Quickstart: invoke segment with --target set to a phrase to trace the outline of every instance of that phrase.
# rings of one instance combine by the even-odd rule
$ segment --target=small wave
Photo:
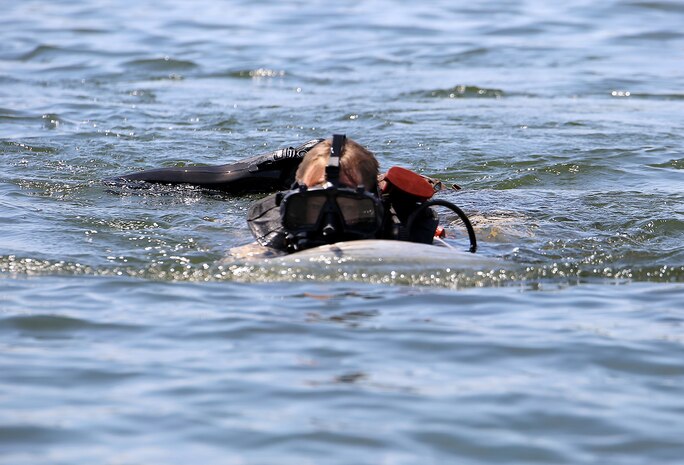
[[[476,48],[471,48],[458,53],[450,54],[449,57],[444,59],[443,64],[446,65],[451,65],[456,63],[460,63],[467,62],[472,59],[477,59],[486,55],[492,53],[493,49],[485,47],[474,47]]]
[[[560,261],[562,262],[502,268],[484,268],[480,270],[456,270],[444,268],[427,271],[408,270],[387,271],[383,273],[376,270],[355,270],[331,264],[314,272],[309,268],[292,267],[281,269],[258,266],[242,266],[236,265],[220,270],[216,278],[242,282],[316,281],[321,282],[366,282],[374,284],[444,287],[453,289],[470,287],[515,285],[526,282],[532,283],[550,279],[570,284],[606,279],[611,280],[633,280],[653,282],[684,282],[684,266],[670,266],[666,265],[634,267],[618,266],[594,266]]]
[[[31,191],[31,195],[59,200],[65,200],[72,199],[79,194],[79,192],[88,187],[91,181],[85,183],[80,181],[69,180],[68,182],[63,181],[30,179],[18,179],[13,182],[18,186]],[[46,163],[46,168],[54,167],[74,173],[85,168],[74,165],[68,166],[63,165],[59,160],[55,162]]]
[[[484,88],[470,85],[459,85],[446,89],[440,89],[425,91],[414,92],[413,95],[430,98],[500,98],[505,95],[503,90],[497,89]]]
[[[0,108],[0,121],[17,122],[28,122],[34,120],[35,116],[26,113],[5,108]]]
[[[75,27],[67,30],[77,34],[110,34],[115,32],[112,28],[83,27]]]
[[[652,10],[672,12],[680,13],[684,13],[684,4],[678,1],[635,1],[633,2],[626,2],[623,6],[628,7],[639,8]]]
[[[277,70],[265,68],[257,68],[259,69],[247,70],[241,70],[231,71],[226,74],[227,76],[235,78],[273,78],[284,77],[286,74],[286,72],[282,70]]]
[[[0,141],[0,147],[4,147],[8,149],[12,149],[15,151],[25,151],[37,153],[54,154],[58,152],[56,148],[47,146],[31,145],[26,143],[11,141]]]
[[[72,438],[72,433],[69,429],[62,426],[52,428],[40,426],[5,423],[0,428],[0,445],[4,444],[14,447],[18,445],[29,445],[34,448],[36,443],[47,444],[53,443],[56,444],[62,444],[66,440]],[[9,457],[11,452],[7,452]]]
[[[230,117],[221,119],[215,122],[213,122],[201,128],[205,130],[222,131],[231,131],[236,130],[240,123],[240,121],[236,118],[232,116]]]
[[[165,56],[167,57],[152,59],[144,59],[132,60],[124,63],[124,66],[130,69],[153,71],[163,71],[186,70],[194,69],[198,67],[198,65],[192,61],[175,59]]]
[[[63,52],[61,48],[49,45],[42,44],[37,46],[32,50],[18,57],[18,60],[23,61],[29,61],[37,58],[41,58],[53,56]]]
[[[658,282],[684,282],[684,266],[665,264],[643,265],[629,265],[611,262],[614,257],[608,256],[602,258],[595,255],[573,260],[560,257],[556,260],[549,260],[549,251],[517,249],[505,257],[501,267],[482,267],[478,269],[464,269],[455,264],[451,267],[442,265],[438,267],[393,267],[380,264],[362,267],[352,263],[324,262],[295,265],[285,265],[274,262],[221,264],[223,259],[205,259],[197,256],[191,261],[183,257],[169,257],[147,265],[130,266],[120,265],[94,267],[74,262],[42,260],[12,256],[0,256],[0,273],[16,276],[109,276],[145,279],[155,281],[272,283],[277,282],[353,282],[390,285],[429,286],[455,289],[488,286],[503,286],[538,283],[548,280],[558,283],[577,284],[599,280]],[[59,320],[46,323],[69,327],[88,323]],[[13,321],[10,325],[21,325],[25,323]]]
[[[41,115],[43,123],[44,128],[49,129],[56,129],[65,122],[63,121],[58,114],[50,113]]]
[[[151,76],[147,78],[151,81],[163,81],[167,80],[174,81],[181,81],[185,79],[184,75],[183,75],[176,73],[169,73],[169,74],[162,76]]]
[[[674,169],[679,170],[684,169],[684,158],[679,158],[681,159],[673,159],[663,163],[657,164],[656,164],[647,165],[655,168],[659,168]]]
[[[611,97],[620,98],[630,98],[652,100],[684,100],[684,93],[664,93],[660,94],[654,93],[647,93],[633,92],[625,90],[612,90],[610,93]]]
[[[250,29],[247,26],[237,23],[230,24],[222,22],[212,22],[195,19],[184,19],[182,20],[177,20],[166,23],[166,27],[168,30],[187,29],[194,32],[200,30],[200,31],[215,30],[219,31],[223,30],[227,30],[234,34],[237,31],[245,31]],[[213,19],[211,18],[202,18],[205,19]],[[226,19],[222,17],[221,20]]]
[[[126,56],[128,53],[102,49],[91,49],[87,47],[63,47],[47,44],[41,44],[36,46],[31,50],[16,57],[17,60],[27,62],[36,60],[43,61],[48,61],[53,58],[63,56],[77,56],[81,57],[88,55],[100,57],[103,56]],[[82,67],[85,65],[79,65]]]
[[[148,89],[134,89],[125,92],[125,95],[140,103],[156,103],[157,99],[156,95],[152,90]]]
[[[663,2],[628,2],[623,6],[630,7],[642,8],[650,10],[668,11],[676,13],[684,13],[684,4],[678,1],[669,2],[665,1]]]
[[[534,172],[530,173],[520,175],[512,175],[496,183],[493,188],[501,190],[509,190],[521,188],[534,186],[538,185],[541,181],[541,177]]]
[[[639,41],[643,40],[650,41],[665,41],[681,39],[684,35],[684,34],[679,32],[665,31],[651,31],[635,34],[631,34],[618,36],[612,39],[619,42],[624,41]]]
[[[542,34],[546,32],[543,28],[533,25],[525,25],[527,26],[507,27],[495,29],[485,33],[485,35],[496,36],[532,36]]]
[[[645,220],[639,223],[639,229],[645,237],[643,239],[652,239],[660,237],[675,237],[684,234],[684,221],[674,218],[654,218]]]
[[[21,80],[10,76],[4,75],[0,75],[0,84],[14,84],[19,83],[22,81]]]
[[[131,180],[114,177],[103,180],[107,193],[124,197],[130,196],[153,197],[172,197],[182,195],[186,201],[200,198],[207,193],[207,189],[201,187],[188,184],[174,184],[152,183],[143,181]],[[174,166],[187,166],[183,164],[178,164]]]
[[[29,114],[8,109],[0,108],[0,122],[2,121],[24,123],[39,121],[45,129],[56,129],[63,125],[67,121],[59,115],[55,113],[48,113],[38,116],[34,114]],[[14,142],[14,146],[23,145]],[[24,145],[23,148],[27,148],[29,146]],[[30,150],[34,152],[38,150]]]
[[[127,329],[131,326],[126,325],[107,323],[97,323],[78,318],[60,315],[44,314],[38,314],[36,315],[28,315],[14,316],[0,319],[0,329],[11,329],[29,332],[68,332],[80,330],[98,330],[121,329]]]

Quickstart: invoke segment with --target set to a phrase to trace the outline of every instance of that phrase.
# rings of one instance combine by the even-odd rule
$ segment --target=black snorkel
[[[326,180],[335,188],[339,187],[340,159],[346,143],[346,135],[334,134],[333,136],[329,160],[326,169]]]
[[[332,140],[331,150],[326,170],[326,180],[332,189],[339,189],[340,159],[346,143],[346,135],[334,134]],[[328,210],[323,217],[323,226],[321,230],[322,237],[327,244],[335,243],[340,234],[342,225],[338,216],[332,211]]]

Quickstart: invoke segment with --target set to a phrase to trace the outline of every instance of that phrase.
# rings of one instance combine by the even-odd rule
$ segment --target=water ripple
[[[169,58],[168,56],[161,58],[137,59],[123,63],[123,66],[129,69],[149,71],[174,71],[178,70],[182,71],[189,70],[199,67],[193,61]]]
[[[682,194],[682,2],[671,0],[618,0],[611,2],[374,2],[180,1],[145,2],[84,0],[79,2],[4,1],[0,21],[0,149],[3,159],[0,188],[0,461],[18,465],[83,463],[332,464],[494,463],[679,464],[684,454],[681,437],[683,363],[684,201]],[[462,188],[438,194],[462,207],[472,218],[480,243],[479,264],[324,260],[306,262],[226,260],[227,250],[253,240],[243,221],[250,203],[258,198],[183,187],[128,189],[101,185],[102,179],[153,167],[222,164],[334,133],[343,131],[375,152],[383,168],[399,164]],[[457,247],[465,239],[455,217],[439,211]]]
[[[471,85],[458,85],[451,88],[417,92],[408,95],[412,96],[436,98],[500,98],[504,96],[504,92],[499,89],[489,89]]]
[[[27,316],[20,316],[0,319],[0,331],[8,329],[14,329],[27,332],[36,333],[49,333],[56,334],[61,332],[84,331],[111,330],[131,329],[131,327],[120,325],[96,323],[80,319],[63,316],[47,315],[33,315]]]

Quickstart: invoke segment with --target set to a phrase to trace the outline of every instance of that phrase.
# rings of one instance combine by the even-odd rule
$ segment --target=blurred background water
[[[684,316],[684,182],[684,4],[678,1],[521,2],[295,1],[0,1],[0,385],[0,463],[239,464],[587,463],[684,464]],[[222,262],[229,248],[251,241],[244,214],[255,197],[236,197],[190,188],[161,188],[142,193],[107,191],[100,179],[146,168],[192,164],[221,164],[328,135],[341,131],[375,151],[383,167],[402,165],[464,188],[439,195],[462,206],[474,221],[483,257],[499,260],[501,266],[414,265],[341,269],[336,263],[305,268]]]

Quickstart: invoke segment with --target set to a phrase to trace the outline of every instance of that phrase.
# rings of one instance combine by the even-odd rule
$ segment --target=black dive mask
[[[346,139],[345,135],[334,135],[329,162],[326,168],[327,183],[322,187],[307,188],[305,185],[284,194],[280,204],[281,222],[287,234],[288,248],[292,251],[302,250],[308,248],[340,241],[376,238],[383,222],[384,212],[382,204],[378,197],[366,191],[363,186],[353,189],[339,184],[339,161]]]

